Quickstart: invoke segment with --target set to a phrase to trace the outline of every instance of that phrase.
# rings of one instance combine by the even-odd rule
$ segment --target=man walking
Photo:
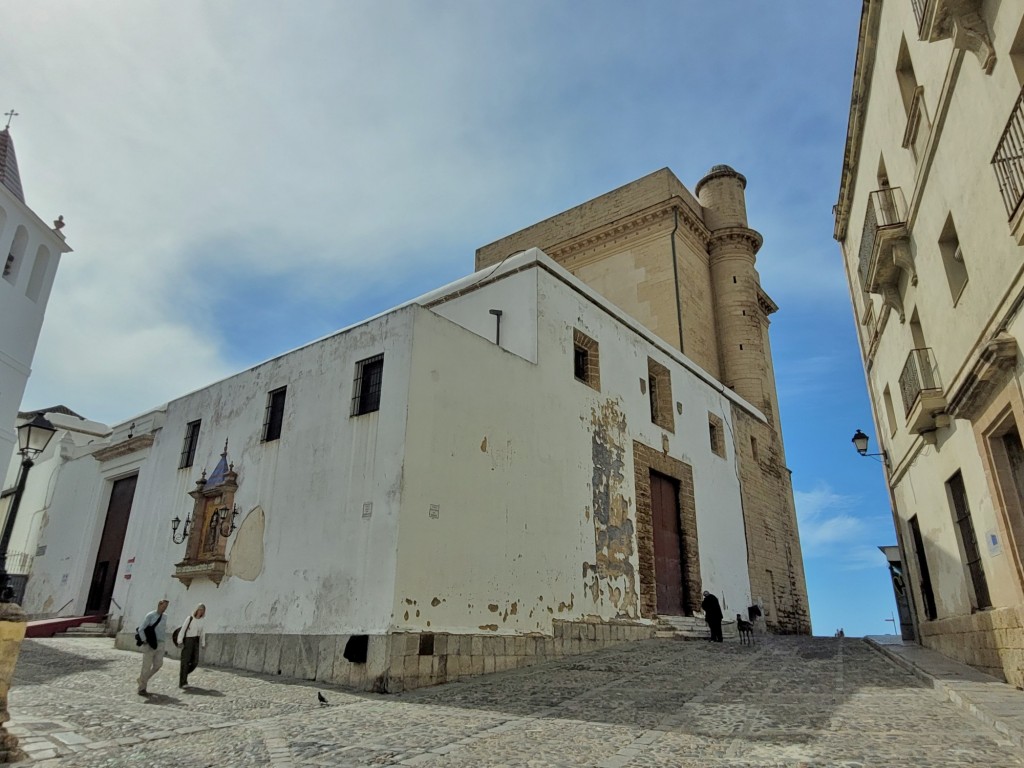
[[[141,671],[138,681],[138,695],[143,696],[148,696],[147,685],[152,676],[160,669],[163,663],[165,654],[166,624],[164,620],[164,614],[169,604],[169,600],[163,599],[158,602],[157,609],[148,613],[136,631],[136,643],[142,647],[142,664]]]
[[[711,635],[712,642],[723,642],[722,624],[723,618],[723,612],[717,597],[708,591],[703,591],[703,599],[701,604]]]

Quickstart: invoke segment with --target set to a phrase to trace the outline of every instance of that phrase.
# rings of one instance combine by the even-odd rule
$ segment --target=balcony
[[[899,381],[909,431],[918,434],[931,431],[948,423],[948,418],[945,414],[947,402],[941,387],[931,348],[918,348],[911,351],[903,368]]]
[[[1024,199],[1024,90],[1023,88],[1014,105],[991,162],[993,167],[1012,231],[1019,244],[1024,244],[1022,221],[1024,214],[1022,203]]]
[[[981,14],[982,0],[911,0],[918,26],[919,38],[926,42],[934,42],[952,38],[955,47],[975,52],[986,74],[991,74],[995,64],[996,58],[988,25]]]
[[[860,247],[858,272],[862,287],[867,291],[883,297],[883,313],[895,308],[903,321],[903,310],[898,288],[901,269],[909,274],[912,282],[916,283],[916,274],[909,247],[909,233],[907,227],[907,205],[901,189],[885,187],[869,194]]]

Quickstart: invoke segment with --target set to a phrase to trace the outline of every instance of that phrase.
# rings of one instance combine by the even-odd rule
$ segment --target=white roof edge
[[[731,401],[767,424],[767,418],[761,411],[735,392],[727,387],[683,353],[668,344],[649,329],[571,273],[540,249],[534,247],[509,256],[498,264],[479,271],[417,298],[410,303],[435,304],[478,283],[499,279],[506,274],[519,271],[532,262],[586,297],[590,301],[620,321],[634,332]]]
[[[667,344],[646,327],[573,275],[540,249],[533,247],[508,256],[497,264],[482,269],[397,305],[259,362],[228,376],[186,393],[158,407],[144,411],[134,419],[159,411],[166,411],[169,403],[176,402],[219,383],[283,357],[354,329],[411,306],[427,307],[442,302],[477,286],[497,280],[528,267],[532,264],[548,272],[583,295],[590,301],[621,321],[634,332],[738,406],[767,423],[767,419],[761,411],[723,384],[685,355]],[[114,427],[131,422],[130,417]]]

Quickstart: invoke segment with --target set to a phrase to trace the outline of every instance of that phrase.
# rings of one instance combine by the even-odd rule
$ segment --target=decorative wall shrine
[[[188,493],[194,500],[193,508],[185,523],[182,536],[187,540],[185,558],[176,564],[174,576],[188,587],[194,579],[208,578],[218,586],[226,573],[227,563],[225,553],[227,540],[236,528],[235,520],[238,512],[234,499],[238,486],[234,465],[227,460],[227,442],[217,465],[208,479],[204,470],[194,489]],[[177,519],[172,524],[176,533]]]

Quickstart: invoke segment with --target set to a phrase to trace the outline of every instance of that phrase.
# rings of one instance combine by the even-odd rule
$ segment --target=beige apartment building
[[[810,634],[811,626],[790,472],[786,464],[769,336],[769,316],[779,309],[761,287],[755,259],[763,237],[748,225],[745,202],[746,177],[726,165],[715,165],[690,192],[668,168],[662,169],[476,250],[476,269],[487,269],[530,247],[538,247],[576,277],[706,371],[721,386],[735,392],[764,415],[764,420],[752,417],[744,408],[732,407],[731,427],[709,413],[707,428],[712,444],[722,457],[734,450],[738,468],[751,596],[763,612],[767,627],[773,632]],[[689,458],[669,455],[669,437],[682,411],[672,400],[666,372],[653,365],[637,387],[668,399],[664,410],[662,452],[651,457],[659,471],[672,476],[671,462]],[[650,479],[643,472],[637,475],[637,509],[650,506]],[[660,556],[653,552],[641,553],[641,568],[654,568],[644,560]],[[647,528],[651,521],[640,515],[637,526]],[[722,500],[720,514],[728,512]],[[653,603],[644,610],[654,613]]]
[[[1021,440],[1024,411],[1020,341],[1024,336],[1024,12],[1022,0],[865,0],[861,18],[848,131],[834,234],[841,245],[879,441],[894,512],[894,521],[921,643],[1024,686],[1024,451]]]

